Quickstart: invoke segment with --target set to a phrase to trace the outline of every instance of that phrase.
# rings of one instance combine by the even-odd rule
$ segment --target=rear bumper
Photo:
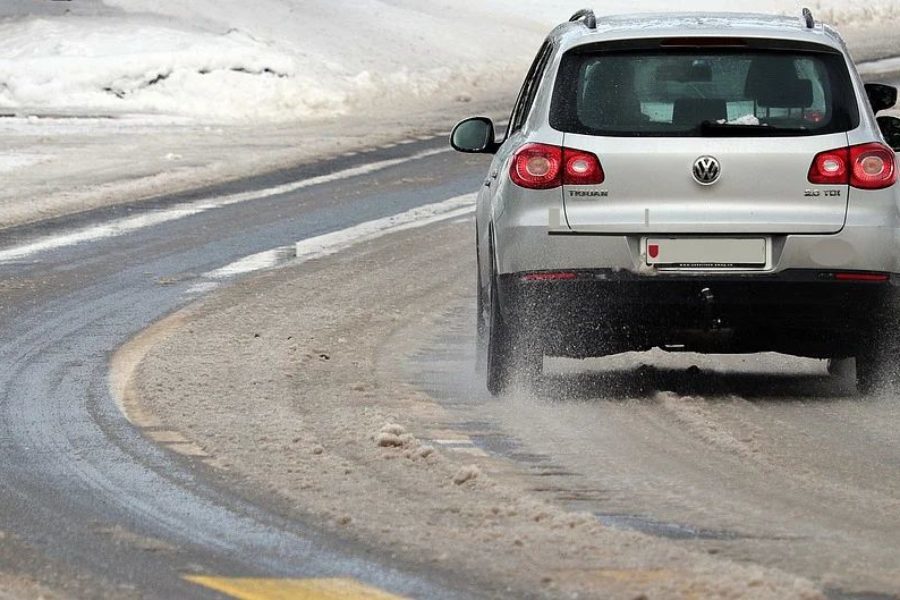
[[[619,270],[583,269],[566,271],[567,279],[546,280],[532,272],[500,275],[499,301],[505,317],[540,335],[548,354],[575,356],[595,356],[630,350],[642,350],[657,346],[705,352],[753,352],[770,350],[815,357],[850,356],[871,337],[874,327],[895,327],[890,321],[900,279],[884,274],[860,273],[872,281],[846,281],[837,278],[833,270],[789,270],[778,273],[745,275],[733,274],[709,275],[660,274],[650,277]]]
[[[654,274],[645,264],[641,246],[643,234],[626,234],[618,235],[563,232],[549,232],[546,226],[518,224],[511,226],[499,226],[496,231],[496,247],[499,273],[512,273],[543,270],[609,268],[644,274]],[[779,273],[791,270],[824,270],[835,269],[900,273],[900,229],[889,227],[848,225],[841,232],[833,234],[798,234],[770,236],[772,249],[772,264],[769,273]]]

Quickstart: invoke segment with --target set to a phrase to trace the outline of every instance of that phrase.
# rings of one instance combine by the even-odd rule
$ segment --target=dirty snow
[[[461,485],[474,480],[481,476],[481,469],[476,465],[466,465],[459,468],[453,478],[453,483],[457,485]]]
[[[34,16],[0,23],[0,110],[111,114],[136,113],[186,116],[204,121],[299,120],[376,112],[381,107],[415,103],[431,98],[467,100],[524,68],[545,32],[573,12],[571,1],[472,0],[431,2],[364,0],[356,2],[301,2],[297,0],[270,0],[248,3],[235,0],[183,2],[172,0],[106,0],[107,11],[91,15]],[[821,19],[842,25],[863,25],[900,16],[900,2],[883,0],[859,6],[831,0],[810,3]],[[636,4],[619,2],[602,5],[601,13],[668,10],[671,3],[654,0]],[[801,2],[766,0],[754,4],[753,10],[799,15]],[[702,0],[685,7],[694,10],[744,10],[747,4],[731,0]]]

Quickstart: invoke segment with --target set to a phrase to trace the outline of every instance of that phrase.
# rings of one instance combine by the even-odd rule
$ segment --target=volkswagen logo
[[[694,163],[692,169],[693,176],[696,182],[702,185],[712,185],[719,179],[721,172],[721,166],[718,160],[711,156],[700,156]]]

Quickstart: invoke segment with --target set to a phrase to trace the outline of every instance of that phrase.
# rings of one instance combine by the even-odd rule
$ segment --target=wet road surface
[[[133,596],[138,591],[147,598],[218,596],[183,579],[187,575],[208,574],[236,577],[350,577],[383,590],[416,597],[449,598],[467,597],[466,583],[449,584],[440,575],[386,562],[367,549],[350,546],[236,496],[209,472],[143,438],[119,412],[108,385],[110,354],[135,333],[218,283],[202,276],[242,257],[470,191],[472,181],[483,168],[444,152],[392,166],[388,171],[340,178],[289,192],[221,206],[152,224],[193,202],[266,188],[444,147],[444,139],[414,143],[270,175],[232,185],[5,231],[0,237],[0,365],[0,529],[5,536],[0,569],[28,574],[79,597]],[[94,224],[112,222],[136,227],[126,233],[93,229]],[[80,236],[88,241],[67,245]]]
[[[444,316],[446,328],[435,336],[408,369],[410,379],[447,407],[455,418],[444,427],[466,432],[476,448],[514,460],[532,479],[531,489],[571,508],[591,512],[609,526],[640,531],[744,563],[754,563],[782,569],[817,581],[834,598],[894,598],[900,589],[900,398],[881,395],[863,398],[856,393],[852,371],[830,376],[824,361],[769,354],[738,356],[671,354],[660,351],[587,360],[545,359],[545,376],[533,395],[514,391],[501,398],[490,398],[480,377],[474,377],[474,289],[462,305]]]

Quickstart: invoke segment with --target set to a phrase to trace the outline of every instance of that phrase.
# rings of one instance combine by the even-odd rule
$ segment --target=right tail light
[[[892,149],[879,143],[863,144],[850,147],[851,185],[858,188],[867,189],[881,189],[893,185],[897,180],[895,155]]]
[[[860,145],[826,151],[816,155],[809,170],[808,179],[810,183],[826,185],[848,185],[861,189],[883,189],[891,186],[897,181],[896,160],[893,150],[880,143],[868,143]]]

